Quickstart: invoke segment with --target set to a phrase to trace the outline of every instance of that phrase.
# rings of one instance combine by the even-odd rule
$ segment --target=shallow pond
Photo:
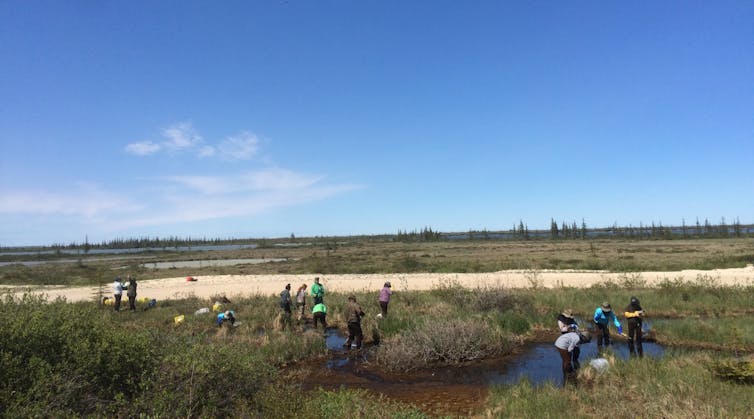
[[[304,381],[304,388],[309,389],[320,387],[328,389],[336,389],[341,387],[366,389],[393,399],[413,404],[428,412],[458,415],[468,414],[481,406],[491,385],[512,385],[525,378],[536,387],[550,382],[560,386],[562,378],[560,358],[552,342],[526,344],[514,355],[499,359],[468,363],[458,367],[443,367],[404,374],[388,373],[370,361],[374,352],[372,347],[359,351],[348,351],[343,347],[346,337],[338,329],[328,329],[324,335],[326,345],[331,355],[320,368],[314,370]],[[589,360],[597,357],[597,346],[594,341],[581,346],[581,366],[588,366]],[[625,359],[629,357],[627,345],[623,340],[610,346],[607,351],[616,357]],[[644,342],[644,356],[661,357],[665,352],[660,345],[652,342]]]

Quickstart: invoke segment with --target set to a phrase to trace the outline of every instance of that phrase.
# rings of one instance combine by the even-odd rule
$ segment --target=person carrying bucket
[[[622,334],[622,326],[617,317],[613,311],[609,302],[603,302],[595,311],[593,318],[596,328],[596,333],[598,350],[601,350],[603,346],[607,346],[611,344],[610,339],[609,323],[612,322],[617,329],[618,334]]]
[[[624,314],[627,320],[628,328],[628,343],[629,351],[632,356],[638,354],[639,358],[643,356],[642,336],[642,320],[645,314],[637,297],[632,296],[629,304],[626,308]]]

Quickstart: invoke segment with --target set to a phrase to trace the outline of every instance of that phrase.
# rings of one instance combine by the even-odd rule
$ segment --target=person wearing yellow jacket
[[[639,358],[643,356],[642,337],[642,320],[645,315],[645,313],[637,297],[632,296],[629,304],[626,308],[624,314],[627,320],[628,328],[628,345],[630,354],[633,356],[638,354]]]

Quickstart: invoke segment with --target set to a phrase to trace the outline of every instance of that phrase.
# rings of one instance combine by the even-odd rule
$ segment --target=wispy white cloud
[[[214,195],[233,193],[268,191],[302,191],[310,187],[315,187],[325,178],[320,175],[313,175],[294,172],[286,169],[276,168],[270,168],[261,170],[242,173],[231,176],[212,176],[180,175],[167,177],[163,179],[186,188],[195,193]]]
[[[259,140],[257,136],[249,132],[245,131],[227,137],[216,144],[206,144],[204,138],[193,126],[190,122],[179,122],[167,128],[162,131],[162,141],[144,141],[131,143],[125,146],[126,153],[142,156],[152,155],[162,151],[175,153],[180,152],[190,152],[201,158],[217,158],[227,161],[234,161],[249,160],[257,154],[259,146]]]
[[[128,144],[125,149],[127,153],[138,155],[149,155],[153,154],[157,152],[162,148],[160,144],[155,143],[151,141],[142,141],[144,142],[139,142]]]
[[[163,137],[168,140],[164,143],[166,147],[174,150],[189,149],[198,146],[203,140],[202,136],[194,129],[191,123],[187,122],[180,122],[163,130]]]
[[[235,136],[228,137],[218,145],[218,149],[222,158],[229,160],[247,160],[253,157],[257,153],[259,140],[255,135],[247,132],[243,132]]]
[[[323,175],[301,173],[279,168],[271,168],[263,170],[217,176],[181,175],[152,178],[148,183],[150,189],[117,193],[102,185],[78,184],[63,192],[52,192],[47,190],[5,191],[0,197],[0,214],[18,217],[34,217],[36,225],[59,224],[65,219],[65,229],[77,232],[99,233],[111,237],[115,235],[129,236],[129,230],[144,228],[158,228],[168,232],[170,227],[180,224],[242,216],[250,217],[287,208],[310,204],[359,189],[361,185],[328,183]]]
[[[0,198],[0,214],[51,215],[77,216],[82,220],[93,220],[110,216],[116,213],[133,212],[140,210],[140,205],[134,203],[122,196],[106,191],[99,185],[81,183],[73,186],[65,192],[54,192],[42,190],[5,191]]]

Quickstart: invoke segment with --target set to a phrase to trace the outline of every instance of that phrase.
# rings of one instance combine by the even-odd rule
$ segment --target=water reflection
[[[488,374],[491,384],[515,384],[525,378],[531,383],[536,386],[551,382],[557,385],[562,381],[561,360],[552,343],[542,343],[526,346],[522,354],[516,357],[501,371],[496,374]],[[593,342],[581,346],[580,363],[584,366],[588,365],[590,360],[599,357],[597,344]],[[626,342],[617,342],[607,348],[604,354],[611,354],[620,359],[629,359],[629,351]],[[659,344],[652,342],[643,342],[644,356],[659,357],[664,356],[664,349]]]

